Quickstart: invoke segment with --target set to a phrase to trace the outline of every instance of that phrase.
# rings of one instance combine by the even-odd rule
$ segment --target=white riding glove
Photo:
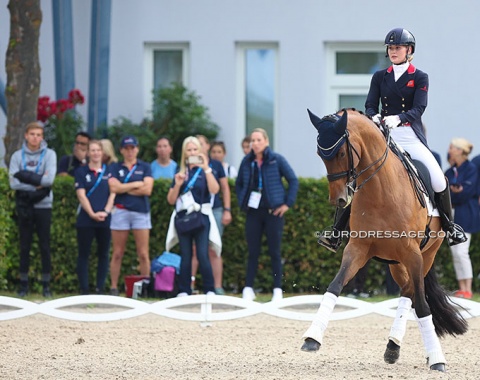
[[[394,115],[392,116],[388,116],[384,118],[385,125],[390,129],[396,128],[401,122],[400,118],[398,115]]]
[[[381,115],[379,114],[377,114],[372,117],[372,121],[378,125],[380,124],[381,120]]]

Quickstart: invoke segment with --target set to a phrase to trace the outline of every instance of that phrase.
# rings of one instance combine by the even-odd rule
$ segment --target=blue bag
[[[179,274],[180,270],[181,256],[177,254],[165,251],[161,255],[152,260],[151,267],[151,272],[159,273],[165,267],[174,267],[177,274]]]

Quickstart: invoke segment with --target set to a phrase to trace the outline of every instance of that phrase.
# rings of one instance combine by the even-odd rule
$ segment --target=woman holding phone
[[[195,136],[188,136],[183,143],[179,170],[175,175],[167,196],[168,203],[175,206],[175,211],[172,216],[169,231],[167,235],[167,250],[178,241],[182,258],[180,271],[179,290],[178,297],[192,295],[191,283],[192,263],[192,245],[194,241],[202,277],[204,294],[215,294],[212,270],[208,255],[209,239],[217,242],[217,253],[221,252],[221,244],[217,227],[215,223],[210,202],[210,194],[216,194],[219,190],[219,185],[213,174],[212,170],[209,166],[209,157],[202,152],[200,141]],[[185,211],[189,212],[201,210],[205,222],[203,228],[189,232],[177,234],[173,227],[173,221],[176,212]]]

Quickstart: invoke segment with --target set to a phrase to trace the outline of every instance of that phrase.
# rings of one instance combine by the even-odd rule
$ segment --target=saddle
[[[421,205],[424,209],[426,206],[425,195],[430,200],[435,208],[434,191],[431,182],[430,174],[426,166],[420,161],[411,158],[410,154],[401,148],[390,138],[389,144],[390,148],[395,155],[400,159],[408,174],[414,190]]]

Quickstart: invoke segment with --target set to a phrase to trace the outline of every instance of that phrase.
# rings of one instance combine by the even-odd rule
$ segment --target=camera
[[[189,164],[198,165],[203,163],[203,160],[201,156],[189,156],[187,159],[187,164]]]

